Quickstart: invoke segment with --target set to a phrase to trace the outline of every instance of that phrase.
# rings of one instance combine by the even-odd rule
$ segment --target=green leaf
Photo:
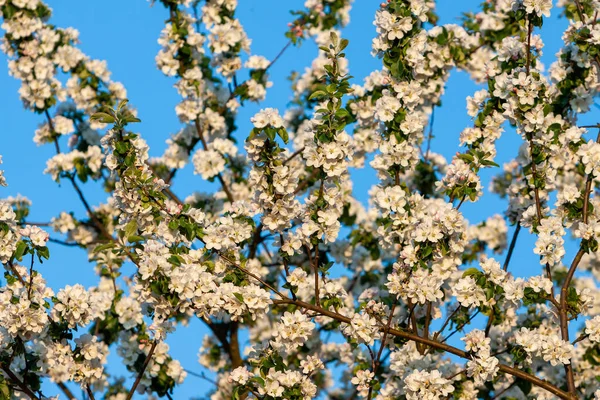
[[[115,118],[107,113],[103,112],[98,112],[93,114],[90,118],[90,120],[94,121],[98,121],[104,123],[113,123],[115,122]]]
[[[126,116],[125,116],[122,121],[128,123],[134,123],[141,122],[141,120],[133,115],[134,114],[130,114]]]
[[[126,106],[128,103],[128,99],[124,99],[120,101],[117,106],[117,112],[120,112],[122,108]]]
[[[348,45],[349,44],[349,40],[347,39],[341,39],[339,47],[339,51],[343,51]]]
[[[176,230],[179,226],[179,221],[176,219],[172,219],[168,224],[168,228],[172,230]]]
[[[482,160],[481,163],[482,165],[489,166],[499,167],[499,164],[496,163],[490,160]]]
[[[333,45],[336,46],[337,46],[338,42],[338,38],[337,34],[333,31],[331,31],[330,34],[330,39]]]
[[[470,268],[466,270],[465,270],[462,276],[465,277],[469,276],[473,276],[478,274],[481,272],[476,268]]]
[[[10,400],[11,396],[10,395],[10,391],[7,383],[3,377],[0,377],[0,400]]]
[[[45,246],[43,247],[37,247],[36,250],[39,261],[42,262],[42,259],[49,259],[49,248]]]
[[[516,381],[516,385],[520,388],[523,393],[523,394],[527,396],[531,391],[532,387],[532,383],[523,379],[519,378],[517,378]]]
[[[134,235],[137,231],[137,221],[135,220],[131,220],[131,221],[127,223],[124,230],[126,238]]]
[[[113,248],[114,247],[114,243],[110,242],[95,247],[93,251],[93,253],[95,253]]]
[[[172,264],[176,266],[180,266],[182,264],[183,258],[177,255],[171,255],[173,256],[169,257],[167,261]]]
[[[318,90],[314,92],[309,96],[308,100],[311,100],[317,98],[326,96],[328,94],[324,91],[322,90]]]
[[[22,258],[25,253],[28,249],[28,245],[23,241],[19,241],[17,245],[17,247],[14,253],[13,257],[19,261],[22,261]]]
[[[242,303],[244,303],[244,301],[243,296],[239,293],[233,293],[233,294],[236,298],[237,299]]]
[[[335,116],[339,118],[343,118],[350,115],[348,111],[344,108],[340,108],[340,109],[336,111]]]
[[[240,393],[239,395],[240,388],[239,386],[235,386],[233,389],[232,396],[232,400],[239,400],[240,398]]]
[[[128,242],[131,243],[141,242],[145,240],[145,238],[141,236],[137,235],[132,235],[127,238]]]
[[[287,144],[289,140],[289,136],[287,130],[286,132],[285,128],[281,128],[278,130],[278,134],[281,138],[285,144]]]

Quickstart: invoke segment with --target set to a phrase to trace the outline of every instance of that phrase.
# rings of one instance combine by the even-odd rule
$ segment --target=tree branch
[[[152,344],[140,371],[139,372],[134,382],[127,395],[126,400],[131,400],[135,391],[136,390],[149,363],[159,341],[155,340]]]
[[[35,395],[35,393],[23,382],[12,372],[9,367],[3,364],[1,365],[2,369],[13,383],[14,383],[19,387],[21,391],[28,395],[31,399],[35,400],[39,400],[39,397]]]
[[[498,364],[500,371],[525,380],[565,400],[574,400],[575,397],[555,386],[549,382],[518,369],[504,364]],[[470,360],[471,356],[466,352],[449,345],[433,340],[424,338],[418,335],[393,328],[389,328],[388,331],[392,335],[440,350],[441,350],[465,359]],[[306,309],[318,312],[337,321],[349,324],[351,323],[351,319],[335,312],[298,300],[287,299],[285,300],[273,300],[273,304],[291,304]],[[386,328],[381,326],[379,329],[385,332]]]

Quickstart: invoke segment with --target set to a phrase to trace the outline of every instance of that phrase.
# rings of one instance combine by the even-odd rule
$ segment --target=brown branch
[[[26,287],[26,283],[24,279],[17,270],[12,262],[12,261],[9,260],[9,262],[7,264],[9,268],[17,278],[22,285]]]
[[[574,396],[564,391],[545,380],[513,367],[503,364],[498,364],[499,370],[505,373],[525,380],[565,400],[574,400]],[[387,331],[394,336],[419,343],[460,357],[465,359],[470,360],[471,356],[466,352],[441,342],[430,339],[424,338],[418,335],[390,327]],[[320,313],[337,321],[342,322],[347,324],[351,323],[351,319],[345,316],[303,301],[287,299],[285,300],[273,300],[273,304],[291,304],[302,308]],[[386,328],[382,326],[379,329],[385,332]]]
[[[315,264],[310,247],[306,244],[304,245],[307,255],[308,255],[309,263],[313,269],[315,276],[314,280],[315,284],[315,300],[316,304],[320,306],[319,297],[320,299],[319,288],[318,275],[318,271],[314,266]],[[318,253],[318,248],[317,246],[316,253]]]
[[[429,328],[432,316],[432,303],[427,301],[426,316],[423,333],[424,337],[428,339],[429,337]]]
[[[583,223],[587,225],[588,219],[588,213],[590,197],[593,179],[590,173],[587,178],[586,183],[583,202],[583,208],[582,212],[583,216]],[[598,124],[599,132],[597,136],[596,142],[600,144],[600,124]]]
[[[584,340],[589,337],[589,334],[582,334],[576,338],[571,344],[574,345]]]
[[[510,243],[507,255],[505,261],[503,265],[503,270],[506,271],[508,270],[508,267],[511,260],[514,249],[516,244],[517,238],[521,229],[521,225],[518,221]]]
[[[266,71],[271,68],[274,63],[280,58],[289,47],[292,43],[292,41],[291,40],[286,43],[286,44],[275,57],[275,58],[272,59],[265,69],[265,71]]]
[[[581,22],[584,23],[586,22],[586,19],[581,5],[579,0],[574,0],[574,1],[576,5],[577,13],[579,17]]]
[[[86,385],[86,392],[89,398],[89,400],[95,400],[94,394],[93,393],[89,385]]]
[[[454,315],[460,310],[461,306],[460,305],[450,314],[449,314],[441,328],[434,334],[433,338],[435,341],[444,330],[448,324],[451,320]]]
[[[13,383],[14,383],[19,387],[21,391],[28,395],[31,399],[35,400],[39,400],[39,397],[35,395],[35,393],[23,382],[16,376],[8,366],[4,365],[1,365],[2,369]]]
[[[288,262],[287,258],[285,256],[281,258],[283,259],[282,260],[284,267],[286,278],[286,282],[288,279],[290,274]],[[293,300],[297,300],[296,295],[293,289],[291,287],[289,290]],[[280,245],[283,246],[284,242],[283,234],[279,233],[280,241]]]
[[[47,119],[52,135],[54,139],[55,149],[57,154],[62,152],[61,151],[60,146],[58,142],[58,136],[55,130],[52,119],[47,108],[43,111]]]
[[[67,242],[59,239],[51,238],[52,237],[48,238],[48,242],[49,242],[62,245],[62,246],[71,247],[78,247],[82,246],[78,243],[76,242]]]
[[[232,369],[238,368],[243,365],[243,361],[240,355],[239,339],[238,336],[239,326],[238,322],[232,321],[230,324],[230,341],[229,339],[230,346],[230,350],[229,354],[231,359],[232,365]]]
[[[287,300],[287,297],[280,292],[271,285],[266,282],[262,279],[249,271],[229,258],[229,257],[218,251],[216,252],[222,259],[235,268],[239,269],[242,272],[253,278],[282,298]],[[206,243],[201,239],[199,240],[203,243]]]
[[[569,333],[568,329],[569,325],[567,297],[570,285],[583,256],[586,252],[581,245],[571,264],[564,282],[561,289],[559,308],[559,313],[560,327],[562,340],[569,342]],[[587,223],[588,219],[588,210],[592,179],[591,173],[586,181],[582,214],[583,223]],[[569,363],[564,365],[567,381],[567,385],[570,393],[576,396],[576,389],[572,364]],[[598,135],[597,142],[600,142],[600,132]]]
[[[508,252],[503,265],[503,271],[507,271],[516,243],[517,238],[519,234],[521,227],[520,222],[517,221],[516,227],[512,237],[511,242],[509,246]],[[488,336],[492,326],[495,312],[492,306],[490,315],[487,322],[486,327],[484,332],[486,337]],[[554,296],[551,297],[554,298]]]
[[[505,388],[495,393],[491,400],[495,400],[500,398],[502,394],[503,394],[509,390],[514,386],[516,385],[517,381],[515,380],[509,385]]]
[[[567,275],[561,289],[560,304],[559,313],[560,327],[562,340],[569,342],[569,334],[568,327],[569,323],[568,316],[568,307],[567,302],[568,290],[576,270],[585,252],[581,247],[575,257],[570,267]],[[567,381],[567,386],[571,394],[575,396],[576,392],[572,364],[569,363],[564,365]]]
[[[294,194],[298,194],[309,186],[310,182],[313,178],[315,178],[320,174],[321,170],[317,168],[315,168],[311,173],[305,180],[301,181],[294,192]]]
[[[318,242],[315,246],[314,268],[315,280],[315,301],[318,307],[319,305],[320,307],[320,297],[319,276],[319,254],[320,254]]]
[[[248,259],[252,259],[255,258],[258,246],[260,244],[261,240],[261,235],[263,228],[263,227],[262,223],[257,226],[254,230],[252,241],[250,244],[249,249]],[[282,241],[281,245],[282,243],[283,245],[283,239]]]
[[[463,196],[456,208],[456,210],[459,210],[463,204],[466,199],[466,196]]]
[[[27,292],[28,299],[31,300],[31,293],[33,285],[33,273],[34,259],[34,255],[32,252],[31,258],[31,262],[29,272],[29,280]]]
[[[57,385],[60,389],[65,395],[69,400],[77,400],[77,399],[71,391],[66,385],[66,384],[62,382],[58,382]]]
[[[533,178],[534,196],[536,208],[536,215],[539,223],[541,224],[542,217],[541,206],[541,202],[539,194],[539,190],[536,185],[535,181],[537,177],[537,167],[534,159],[533,158],[533,144],[532,140],[529,140],[529,145],[531,160]]]
[[[384,333],[380,345],[377,355],[375,362],[374,360],[373,373],[375,377],[381,365],[381,358],[387,339],[391,325],[396,306],[395,302],[392,307],[388,316],[388,320],[384,330]],[[368,396],[368,400],[371,400],[372,394],[372,384],[369,388]]]
[[[156,348],[158,341],[154,340],[152,344],[140,371],[139,372],[134,382],[127,395],[126,400],[131,400],[135,391],[136,390],[149,363]]]
[[[465,322],[461,324],[453,331],[447,336],[442,340],[442,342],[446,342],[448,340],[455,334],[458,332],[471,321],[474,317],[480,313],[480,312],[479,308],[473,315],[469,316],[469,317],[466,322]]]
[[[283,165],[285,165],[288,163],[294,158],[300,154],[304,151],[305,147],[302,147],[290,155],[287,159],[283,161]]]
[[[541,203],[539,195],[539,190],[535,182],[537,175],[537,170],[535,161],[533,158],[533,144],[530,138],[529,143],[530,154],[532,161],[532,170],[534,182],[534,193],[538,223],[541,223],[542,218],[541,209]],[[527,35],[526,56],[526,72],[528,76],[530,74],[531,62],[531,38],[533,30],[533,26],[532,22],[528,18],[528,31]]]

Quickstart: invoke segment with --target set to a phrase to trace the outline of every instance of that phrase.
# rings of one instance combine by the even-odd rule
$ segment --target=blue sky
[[[174,110],[179,98],[173,86],[174,80],[165,77],[155,67],[154,58],[159,48],[156,41],[167,17],[165,9],[159,3],[151,7],[149,2],[140,0],[105,0],[101,1],[47,0],[55,12],[51,22],[62,27],[73,26],[80,31],[81,49],[92,58],[107,60],[113,79],[125,84],[131,104],[136,107],[142,122],[133,127],[149,142],[152,156],[159,156],[165,148],[165,139],[181,128]],[[20,193],[33,201],[31,221],[47,221],[64,210],[74,210],[78,216],[84,216],[84,211],[69,184],[58,185],[48,176],[42,174],[46,161],[55,152],[51,146],[37,147],[32,140],[34,131],[43,118],[23,109],[17,93],[20,84],[7,74],[6,58],[0,54],[0,118],[4,124],[0,136],[0,152],[9,187],[0,189],[0,198]],[[272,59],[286,43],[284,33],[290,20],[289,10],[302,8],[303,0],[241,0],[238,15],[252,42],[252,52]],[[458,135],[463,128],[472,124],[465,108],[465,98],[479,89],[464,73],[453,72],[448,84],[441,109],[436,110],[432,150],[450,158],[458,149]],[[376,32],[372,22],[379,1],[356,0],[351,15],[351,22],[342,35],[350,40],[347,52],[351,74],[357,84],[373,70],[380,68],[381,62],[370,55],[370,44]],[[290,48],[269,71],[274,84],[262,105],[246,104],[239,114],[238,135],[243,138],[251,128],[249,118],[262,107],[285,108],[291,93],[286,78],[292,70],[303,71],[316,55],[316,46],[307,42],[299,48]],[[54,289],[68,284],[94,285],[96,279],[84,251],[50,244],[52,258],[39,269]],[[173,356],[181,361],[185,369],[201,371],[196,356],[205,331],[199,323],[195,322],[168,339]],[[483,199],[476,204],[466,203],[461,210],[472,223],[484,220],[495,212],[502,212],[506,203],[487,191],[489,180],[499,169],[487,169],[482,174],[486,189]],[[516,276],[539,275],[542,271],[537,257],[532,252],[534,239],[522,232],[511,267]],[[561,36],[566,24],[555,9],[551,18],[545,21],[542,34],[545,44],[543,63],[548,67],[562,44]],[[478,9],[479,0],[447,0],[438,2],[438,11],[442,23],[457,23],[461,12]],[[210,191],[210,186],[188,168],[176,177],[174,189],[182,198],[195,191]],[[496,161],[501,165],[516,155],[522,139],[509,128],[498,143],[498,157]],[[175,398],[188,398],[205,393],[210,384],[190,376],[176,391]],[[375,182],[373,171],[366,170],[354,173],[357,198],[366,201],[366,191]],[[105,200],[106,196],[98,186],[89,183],[84,185],[84,192],[93,205]],[[574,246],[569,245],[568,256],[574,252]],[[48,385],[47,394],[57,393]],[[118,363],[119,359],[113,353],[111,360]]]

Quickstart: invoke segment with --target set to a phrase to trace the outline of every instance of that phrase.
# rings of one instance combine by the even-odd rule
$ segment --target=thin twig
[[[304,151],[305,147],[302,147],[290,155],[287,159],[283,161],[283,165],[285,165],[291,161],[294,158],[300,154]]]
[[[66,384],[62,382],[58,382],[57,385],[60,389],[65,395],[69,400],[75,400],[77,399],[71,391],[66,385]]]
[[[39,397],[35,395],[35,393],[23,382],[12,372],[8,366],[2,365],[2,369],[13,383],[14,383],[19,387],[21,391],[28,395],[31,399],[35,400],[39,400]]]
[[[221,184],[222,188],[226,195],[228,200],[233,203],[234,199],[232,194],[221,173],[218,173],[217,176],[218,179]],[[208,150],[208,145],[203,135],[203,132],[200,125],[200,121],[197,117],[194,122],[197,133],[202,144],[204,151]]]
[[[95,400],[94,394],[93,393],[89,385],[86,385],[86,392],[89,398],[89,400]]]
[[[152,344],[140,371],[139,372],[134,382],[127,395],[126,400],[131,400],[136,389],[139,384],[146,369],[151,359],[155,349],[158,343],[159,342],[155,340]]]
[[[31,262],[29,272],[29,281],[27,293],[28,299],[31,300],[31,293],[33,285],[33,273],[34,259],[34,255],[32,252],[31,258]]]

